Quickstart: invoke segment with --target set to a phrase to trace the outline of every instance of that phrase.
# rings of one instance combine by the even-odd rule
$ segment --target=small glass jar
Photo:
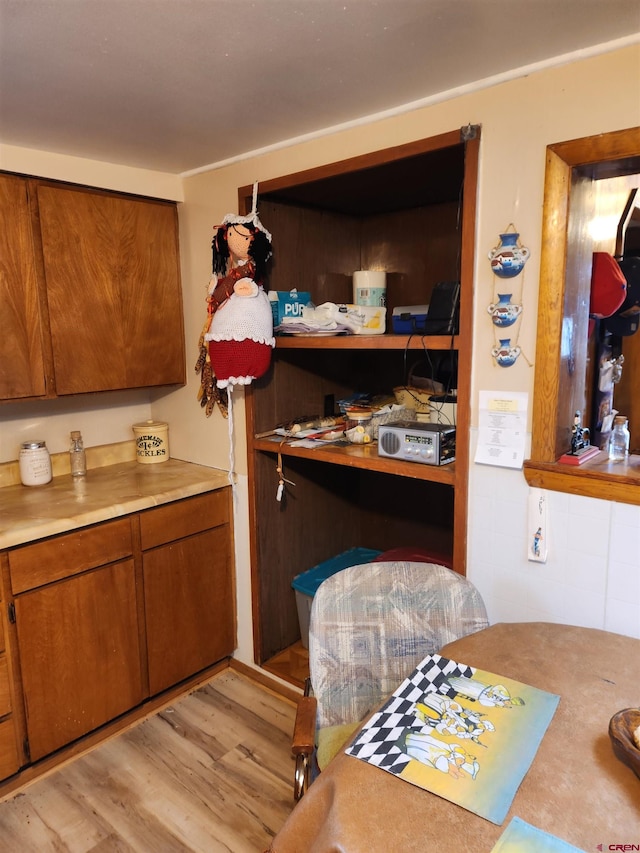
[[[345,415],[345,436],[350,443],[357,444],[369,444],[373,439],[373,423],[371,410],[366,409],[347,409]]]
[[[630,440],[630,434],[628,428],[627,418],[619,415],[614,418],[614,423],[609,442],[609,459],[612,461],[623,461],[628,457]]]
[[[45,441],[36,440],[22,442],[19,457],[19,468],[22,485],[31,486],[45,485],[52,480],[52,472],[51,459]]]

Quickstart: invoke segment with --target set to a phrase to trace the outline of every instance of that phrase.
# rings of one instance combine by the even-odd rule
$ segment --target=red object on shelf
[[[384,552],[375,558],[372,562],[389,561],[425,562],[438,564],[453,569],[453,563],[451,555],[431,549],[427,550],[411,547],[398,547]]]
[[[596,446],[591,446],[577,454],[572,454],[566,453],[561,456],[558,461],[563,464],[576,465],[580,465],[593,458],[600,453],[600,449]]]
[[[613,256],[606,252],[593,252],[591,288],[590,295],[590,317],[597,319],[602,319],[610,317],[618,311],[624,302],[627,294],[627,280],[620,266]]]

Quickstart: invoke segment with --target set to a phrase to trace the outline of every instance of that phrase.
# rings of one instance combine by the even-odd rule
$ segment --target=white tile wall
[[[605,616],[605,629],[640,637],[640,507],[621,504],[612,504],[611,525],[611,540],[609,554]]]
[[[472,463],[470,473],[468,549],[468,576],[482,594],[492,623],[502,621],[549,621],[607,630],[640,638],[640,507],[548,491],[547,563],[538,563],[527,560],[527,521],[529,488],[522,471]]]

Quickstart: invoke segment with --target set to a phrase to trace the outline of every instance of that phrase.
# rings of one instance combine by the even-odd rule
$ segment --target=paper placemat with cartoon
[[[429,655],[399,687],[381,709],[372,716],[346,752],[461,806],[497,824],[504,821],[514,796],[531,764],[561,697],[502,676],[456,662],[438,655]]]

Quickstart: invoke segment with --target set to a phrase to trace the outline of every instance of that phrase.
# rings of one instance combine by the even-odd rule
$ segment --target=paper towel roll
[[[362,270],[353,272],[353,300],[355,305],[374,306],[382,306],[386,305],[386,272],[377,270]]]

